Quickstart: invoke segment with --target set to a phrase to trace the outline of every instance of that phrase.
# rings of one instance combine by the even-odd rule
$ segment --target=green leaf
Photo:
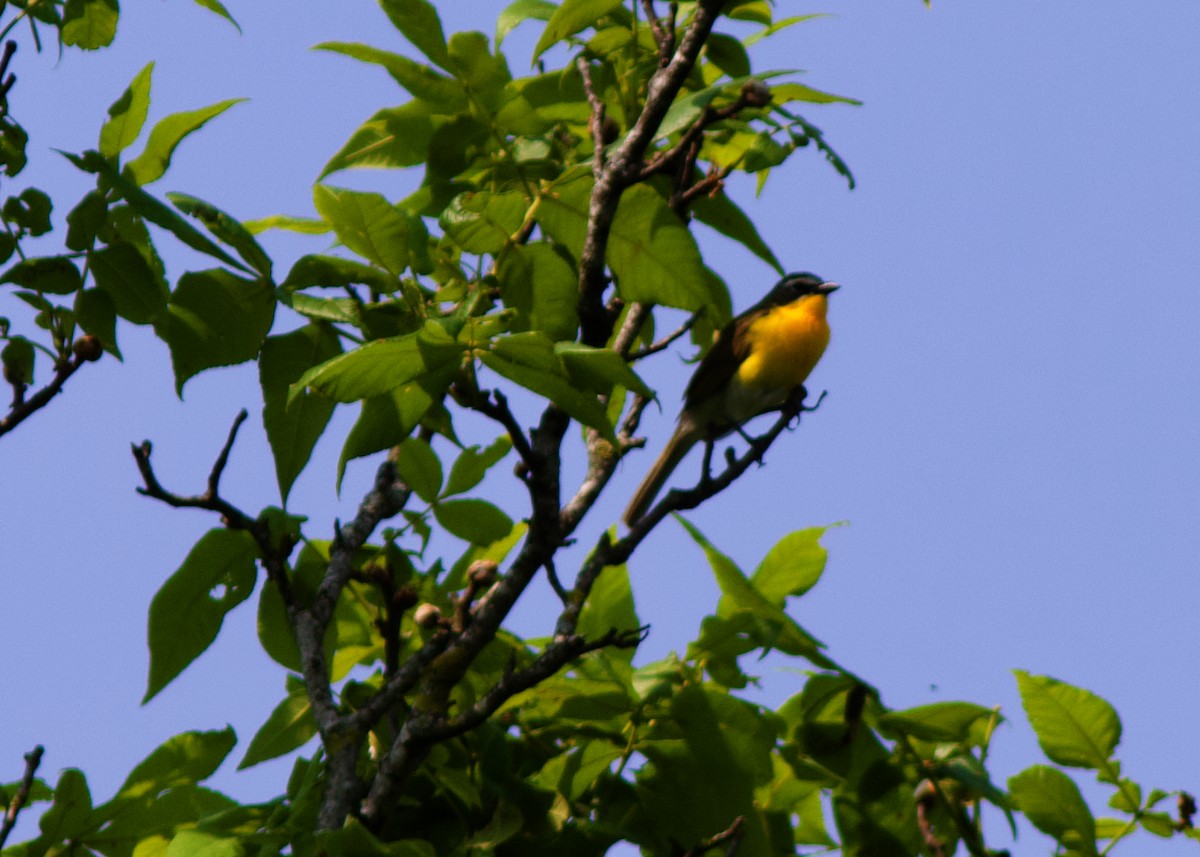
[[[443,69],[451,71],[444,33],[440,19],[434,6],[425,0],[380,0],[381,6],[397,30],[430,60]]]
[[[1022,703],[1042,749],[1051,760],[1063,765],[1096,769],[1106,767],[1121,737],[1121,724],[1115,709],[1106,701],[1088,691],[1045,676],[1033,675],[1020,670],[1014,670]]]
[[[109,118],[102,127],[99,140],[99,152],[106,157],[114,157],[134,142],[139,135],[147,117],[150,99],[151,81],[154,63],[150,62],[133,79],[120,98],[109,107],[108,112]]]
[[[354,284],[362,284],[380,292],[394,291],[398,284],[395,277],[375,267],[360,262],[339,257],[315,254],[303,256],[295,262],[281,286],[285,290],[292,291],[314,287],[344,288]]]
[[[159,278],[136,247],[126,242],[116,242],[103,249],[88,254],[88,264],[99,290],[108,295],[117,314],[136,324],[151,324],[160,319],[167,310],[169,295],[166,286]]]
[[[457,78],[471,94],[472,102],[486,115],[494,115],[499,108],[504,97],[505,87],[512,79],[505,56],[501,53],[491,54],[487,37],[482,33],[475,31],[453,33],[448,42],[448,49],[451,65]]]
[[[215,237],[238,252],[239,256],[259,274],[269,280],[272,276],[272,264],[271,260],[249,231],[237,220],[223,211],[202,200],[184,193],[171,192],[166,195],[172,203],[184,213],[200,220]]]
[[[348,435],[339,459],[337,481],[339,489],[346,465],[350,460],[368,455],[397,445],[409,435],[444,392],[457,373],[457,365],[451,365],[397,388],[389,393],[364,399],[360,416]]]
[[[1041,831],[1053,837],[1071,853],[1091,857],[1097,856],[1095,822],[1075,783],[1060,770],[1036,764],[1008,780],[1010,794],[1017,808]]]
[[[466,252],[476,254],[497,254],[512,241],[512,236],[521,228],[529,203],[524,193],[511,191],[502,193],[480,192],[470,192],[457,196],[443,212],[439,221],[447,234]]]
[[[1172,838],[1176,833],[1181,832],[1175,820],[1170,815],[1160,812],[1148,812],[1141,815],[1139,819],[1142,828],[1153,835],[1166,839]],[[1195,832],[1193,828],[1185,828],[1182,832],[1194,839],[1200,838]]]
[[[640,739],[638,748],[653,764],[639,776],[638,794],[646,812],[652,814],[659,835],[680,843],[696,843],[726,829],[738,815],[746,819],[740,850],[747,854],[783,854],[784,849],[768,841],[768,825],[754,799],[757,786],[770,782],[773,772],[770,755],[775,742],[775,723],[760,708],[716,690],[693,685],[680,689],[669,701],[670,738],[664,740]]]
[[[565,371],[557,360],[549,367],[544,367],[526,359],[515,359],[522,357],[516,350],[500,347],[493,351],[480,353],[479,359],[488,368],[500,375],[546,398],[581,423],[595,429],[609,439],[615,437],[605,409],[594,395],[577,390],[565,375]],[[528,334],[517,334],[497,341],[501,343]],[[553,349],[550,345],[549,354],[554,358]]]
[[[648,398],[654,398],[654,393],[617,353],[608,348],[594,348],[577,342],[557,342],[554,347],[555,352],[562,361],[571,382],[578,388],[605,395],[610,394],[614,386],[624,387]]]
[[[39,189],[31,187],[25,189],[17,196],[11,196],[4,202],[3,215],[9,224],[21,227],[31,236],[38,236],[48,233],[52,227],[50,218],[53,207],[50,197]]]
[[[755,588],[771,601],[782,606],[787,596],[801,596],[810,590],[819,580],[825,568],[827,552],[818,541],[826,530],[823,526],[795,531],[785,536],[773,546],[758,566],[751,579]]]
[[[472,544],[483,546],[489,545],[506,537],[512,531],[513,522],[503,511],[487,501],[476,499],[451,499],[436,504],[433,508],[434,515],[440,525],[451,534]]]
[[[549,21],[557,8],[556,4],[543,0],[515,0],[501,12],[497,18],[495,38],[495,43],[498,49],[504,38],[517,26],[526,20],[533,19],[545,21]]]
[[[379,194],[362,192],[316,185],[314,189],[314,204],[318,212],[330,225],[341,242],[352,251],[397,275],[403,272],[408,265],[407,221],[400,211]]]
[[[196,4],[215,13],[228,21],[241,33],[241,27],[219,0],[193,0]]]
[[[233,105],[246,100],[242,97],[223,101],[199,109],[171,114],[159,121],[152,129],[142,153],[128,163],[125,168],[135,183],[142,186],[158,180],[166,171],[170,164],[173,153],[182,140]]]
[[[401,168],[424,163],[428,157],[434,132],[444,121],[433,116],[430,105],[420,100],[414,100],[402,106],[380,110],[360,126],[325,166],[318,178],[322,179],[341,169],[370,167]]]
[[[0,283],[12,283],[41,293],[61,295],[72,294],[82,286],[82,277],[74,262],[70,258],[63,256],[24,259],[11,267],[0,277]]]
[[[117,798],[157,797],[166,791],[183,785],[199,783],[214,773],[236,744],[236,736],[231,726],[222,730],[205,732],[191,731],[173,736],[157,748],[134,768],[118,791]]]
[[[748,216],[729,197],[726,192],[722,191],[714,196],[702,195],[693,201],[691,209],[698,220],[721,234],[740,243],[758,257],[770,265],[782,276],[785,270],[773,252],[762,238],[758,230]]]
[[[619,631],[630,631],[640,627],[641,623],[637,613],[627,567],[623,564],[605,568],[594,584],[580,613],[576,632],[588,639],[597,639],[615,629]],[[632,660],[635,650],[631,648],[619,651],[620,656],[628,655],[627,660]]]
[[[150,606],[148,631],[150,655],[149,681],[143,704],[152,698],[210,645],[216,637],[226,613],[246,599],[253,590],[256,576],[256,548],[253,538],[244,531],[213,528],[200,539],[179,568],[158,591]]]
[[[467,92],[457,80],[440,74],[429,67],[404,56],[361,44],[337,42],[327,42],[317,45],[316,49],[339,53],[361,61],[378,65],[384,68],[398,84],[416,98],[428,103],[431,108],[443,113],[452,114],[467,108],[468,102]]]
[[[10,383],[23,383],[27,385],[32,383],[34,379],[35,357],[35,350],[31,341],[22,336],[11,336],[0,351],[0,361],[3,365],[5,380]]]
[[[375,341],[328,361],[306,372],[293,386],[293,396],[306,387],[311,387],[320,393],[341,402],[356,401],[386,394],[411,382],[461,363],[464,348],[439,324],[430,320],[417,332],[393,338]]]
[[[66,248],[77,251],[84,251],[90,249],[97,235],[105,225],[108,211],[104,196],[99,190],[91,190],[80,201],[67,215],[68,232],[65,240]]]
[[[75,46],[85,50],[93,50],[110,45],[115,35],[119,14],[117,0],[67,0],[63,10],[61,33],[62,43],[68,46]]]
[[[973,725],[981,719],[990,719],[994,714],[993,710],[973,703],[963,702],[939,702],[884,714],[879,719],[880,728],[889,736],[906,735],[927,741],[965,743],[970,739]]]
[[[172,233],[181,241],[191,247],[243,271],[249,270],[198,231],[172,209],[117,172],[102,158],[94,158],[85,153],[84,157],[67,156],[73,162],[92,172],[100,173],[126,201],[138,215]]]
[[[441,489],[443,474],[440,460],[427,441],[416,437],[409,437],[398,445],[397,456],[395,464],[398,475],[425,502],[432,503],[438,496]]]
[[[76,769],[66,769],[62,773],[55,787],[53,804],[37,821],[45,839],[56,842],[79,838],[93,830],[101,821],[95,818],[90,792],[84,774]]]
[[[304,234],[321,235],[333,231],[322,219],[300,217],[289,215],[277,214],[258,219],[242,222],[246,229],[253,234],[258,234],[271,229],[279,229]]]
[[[541,788],[556,791],[569,801],[579,800],[613,764],[624,755],[624,749],[613,745],[607,740],[583,740],[569,751],[553,758],[532,778],[531,782]]]
[[[266,585],[260,592],[257,614],[257,632],[260,643],[267,655],[286,669],[298,673],[302,672],[303,668],[291,621],[277,585]],[[308,539],[303,544],[289,574],[289,580],[296,602],[304,607],[310,606],[329,563],[328,549],[330,543]],[[324,642],[327,659],[333,658],[333,646],[336,641],[336,623],[331,623]]]
[[[566,0],[554,11],[534,49],[532,60],[536,61],[546,50],[566,38],[594,25],[600,18],[613,12],[622,6],[621,0]]]
[[[108,293],[99,289],[83,289],[77,292],[73,308],[77,322],[84,332],[98,338],[105,349],[121,360],[121,356],[116,339],[116,313],[114,303]]]
[[[303,682],[289,675],[287,681],[287,696],[273,711],[252,739],[245,755],[238,766],[238,771],[265,761],[284,755],[302,746],[317,733],[317,727]]]
[[[751,72],[750,61],[745,46],[737,39],[724,33],[711,33],[705,44],[704,52],[707,59],[715,66],[731,78],[739,78],[749,76]]]
[[[437,852],[431,844],[423,840],[413,839],[401,839],[382,843],[360,823],[351,816],[344,825],[335,830],[323,830],[316,834],[318,852],[329,857],[437,857]]]
[[[170,347],[177,393],[181,394],[187,380],[206,369],[249,361],[256,356],[272,324],[275,310],[275,294],[270,285],[260,280],[246,280],[220,268],[186,273],[181,277],[168,307],[168,315],[155,326],[158,334]]]
[[[724,14],[733,19],[746,20],[766,25],[772,24],[772,12],[770,3],[765,0],[741,0],[741,2],[729,3]]]
[[[720,552],[691,524],[676,514],[677,519],[704,551],[723,595],[717,610],[717,618],[731,620],[738,610],[747,610],[759,625],[756,635],[757,645],[766,648],[777,648],[786,653],[804,657],[816,665],[834,670],[837,666],[819,651],[824,646],[808,634],[779,606],[772,602],[759,591],[730,558]]]
[[[505,457],[512,448],[512,444],[508,437],[502,435],[487,447],[481,450],[479,446],[475,445],[466,448],[459,454],[451,468],[450,474],[442,493],[443,498],[469,491],[481,482],[488,470]]]
[[[860,100],[824,92],[799,83],[790,82],[773,85],[771,89],[773,103],[779,105],[794,101],[819,104],[842,103],[857,106],[863,105]]]
[[[198,830],[184,829],[175,834],[162,857],[245,857],[247,851],[238,838],[223,836],[215,833]]]
[[[812,13],[798,16],[792,16],[770,24],[759,31],[750,35],[743,39],[743,43],[748,49],[758,42],[794,25],[808,21],[830,17],[828,13]]]
[[[340,342],[335,332],[326,326],[310,324],[284,335],[268,337],[263,343],[259,360],[259,373],[264,402],[263,421],[274,460],[280,495],[285,505],[293,482],[306,465],[335,408],[335,402],[303,391],[289,400],[289,388],[305,371],[342,353]]]
[[[658,193],[647,184],[631,187],[622,196],[615,215],[606,254],[606,260],[616,276],[618,291],[627,302],[653,303],[689,310],[700,309],[711,301],[706,272],[695,239]],[[586,232],[592,183],[590,176],[556,185],[551,193],[543,197],[537,213],[538,220],[548,234],[571,251],[578,259]]]
[[[577,302],[578,298],[578,276],[572,263],[549,242],[540,241],[521,246],[512,246],[502,255],[497,274],[505,306],[517,311],[511,328],[516,332],[539,329],[554,341],[574,339],[578,328]]]

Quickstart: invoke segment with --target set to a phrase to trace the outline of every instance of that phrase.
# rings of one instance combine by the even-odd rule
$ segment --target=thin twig
[[[703,841],[684,853],[681,857],[700,857],[712,849],[725,846],[724,857],[732,857],[740,845],[744,832],[745,817],[738,815],[727,829]]]
[[[219,481],[238,428],[246,417],[246,411],[242,409],[235,420],[226,443],[218,455],[210,473],[206,490],[203,494],[186,496],[167,491],[158,480],[151,463],[152,445],[149,439],[130,447],[145,486],[136,489],[138,493],[177,508],[198,508],[218,513],[229,528],[249,531],[262,546],[270,547],[270,540],[265,526],[227,501],[219,495]]]
[[[4,847],[8,837],[15,826],[18,815],[28,799],[44,750],[43,746],[38,745],[28,753],[24,754],[25,764],[24,773],[16,794],[5,811],[3,818],[0,822],[0,850]]]
[[[641,0],[641,4],[646,16],[647,23],[650,28],[656,43],[660,46],[660,51],[665,39],[665,36],[653,5],[653,0]]]
[[[630,536],[637,534],[643,535],[669,514],[694,508],[724,490],[753,465],[761,463],[766,452],[778,436],[792,424],[802,413],[816,410],[824,399],[824,392],[812,406],[803,406],[803,388],[799,388],[792,398],[780,408],[780,416],[764,434],[750,440],[749,448],[739,457],[732,458],[723,472],[713,478],[704,473],[699,483],[689,489],[673,489],[631,527]]]
[[[76,356],[59,364],[51,381],[27,399],[22,390],[20,395],[15,395],[13,404],[7,415],[0,419],[0,436],[6,434],[38,410],[48,404],[61,389],[68,379],[87,361],[83,357]]]
[[[213,497],[218,496],[220,479],[227,464],[232,447],[235,442],[239,429],[248,417],[248,411],[244,408],[237,414],[228,434],[226,442],[215,461],[209,475],[207,483],[207,496]]]
[[[583,55],[576,58],[576,65],[581,75],[585,92],[592,112],[589,124],[592,134],[594,147],[593,158],[593,173],[597,181],[602,177],[605,165],[605,151],[604,132],[605,106],[602,100],[597,96],[591,77],[589,64]]]
[[[463,733],[481,724],[505,702],[516,694],[535,686],[584,654],[606,648],[635,648],[643,642],[648,631],[648,625],[634,629],[622,630],[613,629],[598,639],[588,640],[579,635],[557,638],[528,666],[520,670],[508,671],[469,708],[459,715],[432,724],[424,738],[434,741],[440,741]]]
[[[628,358],[629,362],[634,362],[664,350],[692,329],[701,317],[703,310],[697,310],[678,328],[655,342],[629,354]]]

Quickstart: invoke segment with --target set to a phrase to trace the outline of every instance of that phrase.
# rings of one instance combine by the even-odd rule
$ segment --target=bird
[[[693,446],[702,439],[708,444],[736,430],[755,416],[780,408],[801,387],[824,353],[831,334],[826,318],[827,296],[840,286],[808,272],[786,274],[763,299],[731,320],[721,331],[698,365],[684,392],[684,405],[673,434],[633,496],[624,515],[625,524],[632,527],[645,515],[671,474]]]

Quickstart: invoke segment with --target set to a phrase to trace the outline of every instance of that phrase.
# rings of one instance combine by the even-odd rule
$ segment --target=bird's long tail
[[[691,449],[703,436],[703,430],[685,414],[667,444],[638,488],[624,514],[624,520],[627,526],[632,526],[647,512],[673,471]]]

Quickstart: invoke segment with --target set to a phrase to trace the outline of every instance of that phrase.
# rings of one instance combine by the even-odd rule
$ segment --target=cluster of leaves
[[[0,434],[6,433],[48,402],[82,363],[99,359],[105,350],[118,357],[116,318],[139,324],[154,324],[163,337],[183,335],[166,327],[171,288],[145,223],[167,226],[186,242],[231,262],[235,261],[141,188],[163,177],[178,143],[235,102],[168,116],[154,126],[141,153],[122,167],[121,154],[138,139],[149,108],[151,65],[145,68],[110,110],[95,151],[86,158],[67,156],[101,177],[96,187],[70,208],[59,254],[31,255],[27,248],[33,238],[52,243],[54,200],[42,189],[30,186],[7,198],[0,209],[0,264],[18,259],[0,275],[0,283],[12,286],[10,294],[31,308],[37,333],[19,334],[10,318],[0,316],[0,354],[5,380],[14,390],[12,407],[0,421]],[[15,12],[0,33],[5,35],[27,21],[35,47],[41,48],[40,27],[51,27],[62,46],[94,49],[108,45],[114,37],[119,13],[115,0],[85,0],[81,2],[7,3],[2,10]],[[14,81],[9,77],[0,96],[0,167],[8,178],[16,177],[26,166],[27,133],[7,112],[7,94]],[[26,393],[37,382],[39,353],[49,360],[54,376],[32,395]],[[1,78],[18,44],[9,41],[4,54]],[[228,16],[218,2],[200,0],[201,4]]]
[[[65,47],[94,50],[110,46],[116,35],[120,15],[119,0],[6,0],[0,12],[11,10],[13,14],[0,31],[0,40],[21,25],[28,26],[31,40],[39,51],[43,47],[43,28],[49,28],[60,50]],[[236,22],[220,0],[193,0],[200,6],[220,15],[236,27]]]
[[[984,845],[982,804],[991,804],[1012,826],[1018,812],[1056,840],[1063,854],[1101,855],[1138,827],[1165,838],[1182,830],[1193,839],[1187,795],[1179,795],[1180,820],[1155,809],[1169,793],[1143,790],[1122,774],[1113,755],[1122,729],[1114,709],[1098,696],[1044,676],[1016,672],[1023,705],[1044,752],[1057,765],[1096,770],[1100,781],[1115,787],[1110,805],[1125,817],[1095,820],[1071,778],[1058,767],[1035,765],[1009,779],[1007,792],[993,784],[985,767],[989,746],[1001,717],[998,710],[966,702],[943,702],[902,710],[887,710],[875,690],[833,663],[784,609],[787,598],[801,596],[817,583],[826,563],[818,528],[788,534],[749,576],[692,529],[721,587],[723,599],[684,654],[634,668],[631,650],[602,649],[504,704],[495,719],[432,753],[384,830],[374,835],[353,819],[342,830],[316,830],[323,755],[297,760],[284,797],[248,807],[201,785],[235,747],[233,731],[182,733],[140,762],[111,801],[94,807],[82,772],[67,769],[54,787],[35,780],[30,800],[50,802],[38,838],[4,851],[13,857],[51,853],[62,844],[104,855],[272,854],[289,845],[294,853],[401,855],[415,857],[480,851],[501,854],[603,854],[617,841],[632,842],[649,854],[677,853],[679,843],[736,842],[739,854],[792,853],[797,847],[855,855],[882,854],[996,854]],[[738,665],[741,658],[775,649],[820,663],[795,696],[773,711],[734,694],[751,680]],[[288,750],[315,734],[301,682],[289,678],[290,694],[249,746],[243,766]],[[609,569],[592,594],[579,626],[590,633],[639,622],[624,567]],[[354,588],[358,607],[343,604],[334,647],[349,665],[374,641],[370,587]],[[485,693],[512,661],[534,657],[529,645],[505,635],[483,654],[461,696]],[[259,606],[265,647],[295,669],[287,635],[276,636],[270,606]],[[304,576],[319,574],[326,545],[313,545],[298,563]],[[345,685],[345,699],[367,698],[379,677]],[[15,783],[0,788],[5,800],[19,785]],[[378,568],[379,553],[365,563]]]
[[[1139,827],[1166,836],[1191,825],[1157,811],[1166,792],[1141,793],[1112,760],[1120,725],[1107,702],[1049,678],[1018,674],[1025,709],[1051,762],[1096,770],[1125,820],[1096,822],[1066,773],[1037,765],[997,787],[985,765],[998,711],[961,701],[890,712],[875,688],[834,661],[785,609],[818,581],[826,563],[818,529],[785,536],[750,576],[685,523],[713,570],[723,596],[683,655],[635,668],[632,651],[642,635],[625,561],[664,515],[712,495],[673,493],[626,536],[603,530],[568,590],[554,564],[623,455],[635,448],[639,413],[655,396],[631,367],[689,331],[702,347],[731,313],[729,293],[688,228],[694,219],[730,237],[780,272],[782,265],[723,185],[738,172],[762,182],[795,152],[814,150],[852,184],[849,169],[794,104],[854,103],[751,67],[749,47],[812,16],[778,19],[763,0],[679,2],[657,18],[653,2],[516,0],[499,18],[494,38],[477,32],[446,34],[428,0],[380,0],[384,12],[425,61],[359,43],[321,46],[387,71],[409,98],[370,117],[329,161],[312,193],[316,217],[274,216],[246,224],[193,195],[151,193],[183,140],[236,101],[163,117],[131,158],[149,117],[151,66],[141,71],[110,109],[95,150],[67,156],[96,184],[69,212],[63,253],[26,258],[20,242],[51,232],[50,198],[31,189],[2,206],[16,260],[2,276],[50,335],[56,381],[102,349],[118,357],[118,320],[151,327],[169,348],[177,387],[213,367],[256,361],[281,504],[248,516],[219,494],[235,426],[201,494],[185,498],[157,484],[147,443],[134,451],[149,497],[220,513],[224,525],[205,534],[155,596],[150,612],[148,701],[209,647],[230,612],[260,588],[257,618],[261,646],[286,671],[284,697],[245,748],[242,768],[294,752],[319,737],[316,753],[296,761],[284,795],[245,807],[201,784],[234,749],[233,731],[180,734],[142,761],[110,802],[94,806],[82,772],[66,770],[54,788],[32,776],[3,790],[47,803],[39,836],[2,853],[25,857],[70,851],[118,857],[207,854],[602,854],[621,840],[652,854],[842,852],[848,855],[986,853],[981,806],[1025,816],[1070,854],[1099,854]],[[349,460],[389,451],[356,519],[323,539],[286,503],[339,403],[361,408],[340,452],[338,486]],[[59,30],[63,43],[95,47],[113,37],[114,0],[10,6]],[[777,651],[814,667],[798,694],[774,711],[747,699],[743,659]],[[542,569],[563,603],[551,637],[523,641],[501,623]],[[336,172],[363,166],[421,170],[419,190],[399,201],[325,183]],[[295,260],[281,280],[256,235],[273,227],[333,236],[335,248]],[[489,470],[514,453],[531,505],[519,521],[481,494]],[[533,75],[514,78],[501,46],[511,30],[541,20]],[[169,278],[150,226],[213,260],[214,267]],[[5,331],[4,367],[15,390],[33,383],[33,342]],[[562,444],[574,420],[588,475],[564,505]],[[679,332],[655,336],[654,306],[692,314]],[[506,405],[508,393],[543,408],[535,428],[524,428]],[[487,446],[459,441],[482,423],[502,432]],[[730,480],[764,452],[769,439],[728,470]],[[570,54],[560,70],[545,70],[546,56]]]

